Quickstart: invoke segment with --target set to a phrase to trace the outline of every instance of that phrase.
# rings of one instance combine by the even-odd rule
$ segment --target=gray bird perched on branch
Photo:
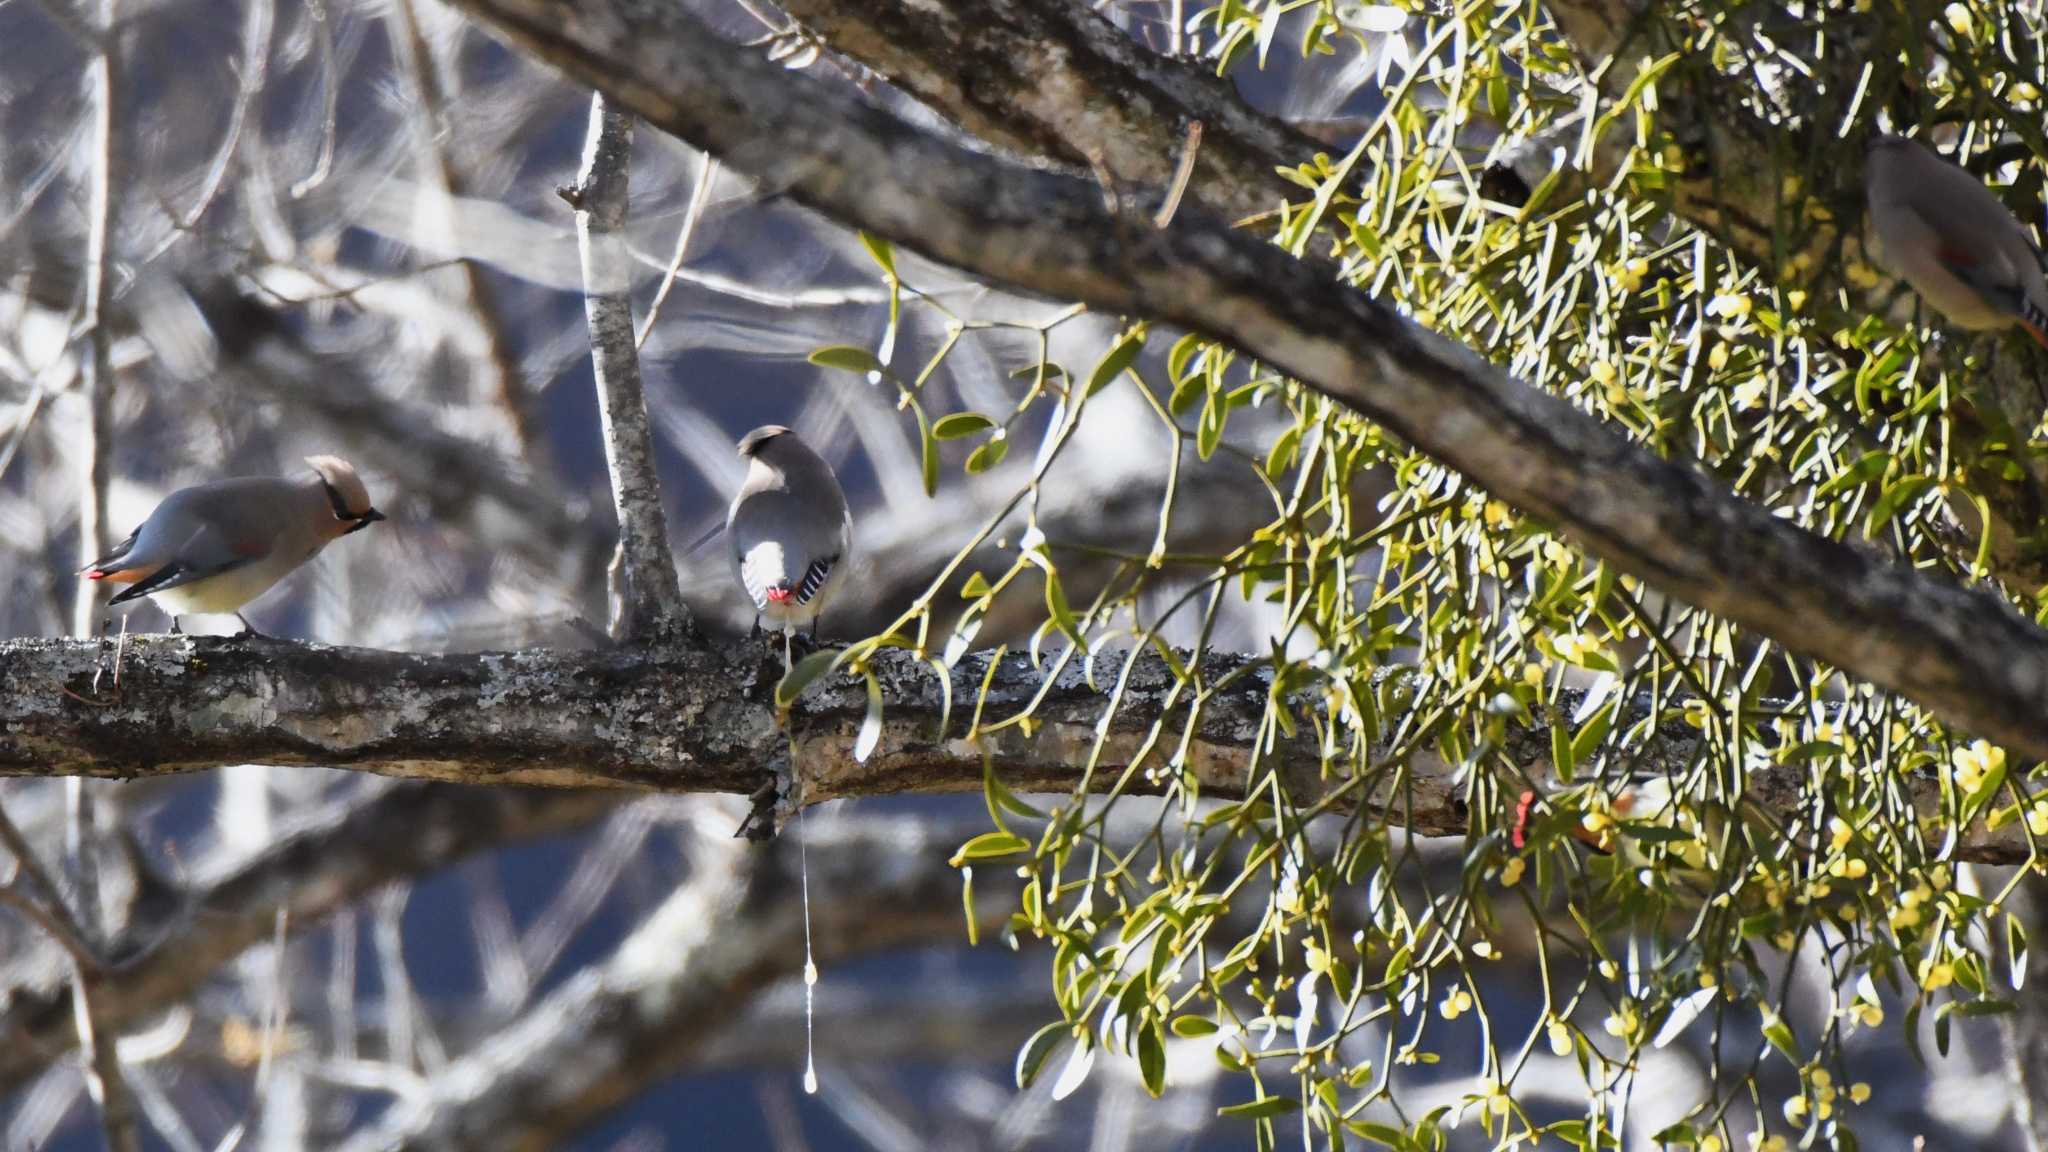
[[[1908,282],[1929,305],[1958,327],[1976,330],[2000,329],[2019,323],[2036,341],[2048,348],[2048,282],[2044,282],[2042,255],[2013,214],[1981,181],[1913,139],[1880,133],[1870,139],[1866,158],[1865,185],[1876,260],[1881,267]]]
[[[126,540],[80,572],[85,579],[129,585],[109,602],[116,605],[149,595],[172,617],[172,632],[177,633],[180,614],[234,614],[251,635],[256,631],[239,611],[318,553],[327,543],[386,518],[373,507],[363,484],[351,464],[330,455],[305,458],[312,471],[293,476],[237,478],[184,488],[166,497]]]
[[[726,527],[734,568],[756,610],[756,629],[764,619],[788,636],[808,626],[814,639],[817,619],[851,556],[852,524],[843,492],[828,463],[785,426],[767,425],[747,433],[737,444],[740,455],[750,460],[747,475],[729,510]]]

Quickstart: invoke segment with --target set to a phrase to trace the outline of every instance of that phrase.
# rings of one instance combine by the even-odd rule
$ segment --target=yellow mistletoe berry
[[[1562,1021],[1553,1019],[1548,1024],[1546,1030],[1549,1047],[1555,1055],[1562,1057],[1571,1055],[1574,1049],[1572,1037],[1567,1027]]]
[[[1956,750],[1952,757],[1952,778],[1965,792],[1974,792],[1984,780],[2005,765],[2005,751],[1982,740],[1977,740],[1967,747]]]
[[[1508,860],[1502,865],[1499,876],[1500,883],[1505,887],[1514,887],[1523,876],[1526,866],[1524,860],[1518,856]]]
[[[1839,817],[1832,817],[1829,824],[1830,834],[1830,851],[1839,852],[1846,847],[1853,837],[1853,828]]]

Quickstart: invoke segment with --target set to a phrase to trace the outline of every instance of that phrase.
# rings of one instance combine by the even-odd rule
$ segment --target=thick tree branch
[[[563,194],[575,209],[600,419],[620,535],[617,563],[623,566],[623,586],[614,597],[612,632],[615,637],[643,640],[687,625],[688,618],[667,540],[666,525],[638,361],[630,293],[631,261],[623,234],[627,211],[632,137],[631,116],[612,108],[602,95],[593,97],[582,167],[576,185]]]
[[[1016,724],[969,742],[961,737],[987,670],[986,656],[967,656],[951,672],[951,728],[940,731],[948,700],[930,667],[906,653],[887,653],[873,664],[888,703],[879,747],[863,764],[849,754],[866,712],[865,684],[855,677],[818,680],[778,729],[771,692],[781,673],[779,647],[739,642],[718,646],[666,645],[592,651],[532,650],[474,655],[421,655],[206,637],[132,637],[119,700],[85,703],[101,650],[84,642],[28,640],[0,644],[0,775],[71,774],[131,778],[250,762],[346,767],[404,777],[478,783],[649,788],[672,792],[751,793],[795,751],[811,802],[846,796],[980,788],[984,750],[1014,788],[1065,791],[1078,783],[1114,674],[1106,661],[1092,686],[1074,661],[1059,666],[1029,734]],[[1255,668],[1207,694],[1188,754],[1189,766],[1206,791],[1222,796],[1240,792],[1267,696],[1267,678]],[[1105,787],[1162,718],[1177,739],[1186,708],[1166,709],[1173,679],[1163,664],[1147,656],[1132,669],[1098,774]],[[986,726],[1025,708],[1044,676],[1020,655],[996,669],[982,719]],[[1433,769],[1419,774],[1416,820],[1422,833],[1463,830],[1463,807]],[[1305,803],[1322,793],[1319,758],[1306,741],[1273,750]],[[1251,661],[1212,655],[1201,667],[1210,686]]]
[[[1201,64],[1168,59],[1146,48],[1088,5],[1067,0],[981,0],[935,8],[903,0],[785,0],[780,5],[836,49],[878,72],[981,139],[1025,157],[1042,157],[1084,171],[1098,164],[1119,183],[1156,188],[1169,184],[1196,121],[1203,127],[1185,202],[1233,220],[1272,210],[1284,200],[1300,199],[1300,188],[1281,179],[1275,169],[1304,163],[1322,146],[1317,140],[1243,103],[1232,84]]]
[[[1092,685],[1077,661],[1037,669],[1023,656],[1008,656],[991,673],[985,654],[966,655],[952,670],[950,703],[931,668],[903,651],[884,652],[872,664],[887,702],[879,744],[864,764],[850,754],[867,709],[865,685],[856,677],[814,681],[779,729],[771,695],[780,674],[780,650],[750,643],[431,656],[213,637],[146,637],[130,641],[121,700],[84,703],[100,650],[82,642],[29,640],[0,644],[0,775],[152,776],[246,762],[337,766],[404,777],[486,784],[533,784],[749,794],[796,755],[807,800],[981,788],[985,761],[1019,792],[1067,792],[1088,778],[1098,790],[1113,787],[1159,724],[1167,736],[1138,767],[1160,770],[1189,720],[1172,673],[1155,656],[1140,657],[1123,679],[1121,703],[1106,725],[1102,718],[1121,670],[1114,652],[1099,657]],[[1360,765],[1341,751],[1328,776],[1307,727],[1261,754],[1300,805],[1328,798],[1336,811],[1364,807],[1421,835],[1464,834],[1471,824],[1460,773],[1427,747],[1410,751],[1401,772],[1387,767],[1397,750],[1382,744]],[[1242,796],[1265,713],[1270,679],[1258,660],[1211,654],[1198,667],[1204,694],[1183,761],[1204,796]],[[1696,761],[1698,730],[1673,722],[1630,750],[1629,776],[1670,776]],[[1797,766],[1753,771],[1748,798],[1762,816],[1786,822],[1801,816]],[[1535,781],[1550,779],[1548,716],[1509,729],[1500,754]],[[1971,827],[1957,844],[1958,859],[2011,863],[2028,858],[2024,829],[2016,820],[1995,831]],[[1938,781],[1915,778],[1912,800],[1925,813],[1939,811]],[[1157,793],[1165,780],[1139,770],[1123,788]],[[985,679],[989,687],[976,738],[965,731]],[[1030,706],[1035,724],[993,727]],[[1098,730],[1106,744],[1092,774],[1086,771]],[[1569,692],[1555,706],[1567,716],[1578,703]],[[1298,715],[1320,705],[1297,700]]]
[[[693,15],[649,0],[461,0],[515,43],[757,180],[835,217],[1000,283],[1178,323],[1249,351],[1394,431],[1526,512],[1554,523],[1587,550],[1665,591],[1917,701],[1960,728],[2038,757],[2048,753],[2048,637],[1996,600],[1806,532],[1727,492],[1695,469],[1660,459],[1555,396],[1522,385],[1467,350],[1409,322],[1384,302],[1329,282],[1315,269],[1202,213],[1184,210],[1167,230],[1109,212],[1093,184],[962,148],[872,109],[838,100],[812,82],[717,40]]]

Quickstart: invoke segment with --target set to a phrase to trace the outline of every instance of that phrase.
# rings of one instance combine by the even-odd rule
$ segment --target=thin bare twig
[[[250,0],[246,17],[243,61],[236,70],[237,94],[223,139],[208,167],[192,206],[181,214],[164,205],[165,213],[172,217],[172,229],[140,262],[148,265],[195,227],[217,199],[238,151],[245,123],[252,106],[265,87],[275,14],[274,0]]]
[[[332,22],[324,0],[308,0],[308,18],[313,22],[313,33],[321,68],[322,86],[322,120],[321,143],[313,171],[289,188],[289,196],[295,200],[300,199],[324,183],[331,170],[337,132],[338,78],[336,74]]]
[[[703,160],[677,239],[672,258],[635,340],[635,349],[643,347],[676,280],[685,258],[688,247],[715,179],[718,165],[716,159],[707,155]]]
[[[119,1060],[117,1038],[99,1026],[93,1006],[97,980],[82,967],[74,966],[74,1004],[81,1045],[91,1070],[87,1080],[88,1088],[99,1108],[110,1152],[141,1152],[137,1111]]]
[[[111,470],[114,374],[112,353],[113,241],[117,224],[121,155],[116,131],[121,91],[115,0],[101,0],[96,56],[91,70],[95,112],[93,146],[95,161],[89,191],[84,327],[90,350],[83,382],[86,399],[85,480],[81,495],[79,532],[82,560],[104,555],[113,539],[105,518]],[[115,1037],[94,1015],[98,964],[88,963],[73,949],[74,1020],[89,1071],[87,1083],[112,1152],[139,1152],[140,1140],[135,1101],[122,1073]],[[76,901],[70,923],[90,949],[100,940],[100,907],[92,781],[67,780],[66,864]],[[76,593],[73,626],[80,636],[92,635],[100,600],[98,583],[81,582]]]
[[[82,563],[105,554],[113,538],[104,520],[110,472],[112,425],[112,334],[108,324],[113,294],[112,240],[117,224],[120,152],[116,135],[117,104],[120,97],[120,80],[113,42],[114,17],[112,0],[103,0],[102,37],[91,70],[95,114],[91,144],[95,161],[88,189],[89,219],[85,257],[85,294],[82,326],[90,344],[83,387],[86,403],[86,427],[82,438],[84,483],[80,496],[79,538]],[[91,635],[99,601],[99,584],[80,583],[74,604],[73,632],[81,637]]]
[[[1168,227],[1177,211],[1193,173],[1203,131],[1202,121],[1197,120],[1189,123],[1186,139],[1175,174],[1164,202],[1154,218],[1155,227],[1162,229]]]
[[[618,523],[626,594],[614,613],[610,629],[615,638],[646,639],[687,626],[688,619],[666,535],[666,525],[636,351],[629,286],[631,262],[624,241],[632,134],[632,120],[598,96],[593,97],[583,162],[575,186],[560,191],[575,210],[593,364],[608,466]]]

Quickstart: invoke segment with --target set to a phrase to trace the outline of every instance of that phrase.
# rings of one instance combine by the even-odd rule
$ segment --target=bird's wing
[[[2048,313],[2027,293],[2027,281],[1998,253],[1992,259],[1980,261],[1959,249],[1943,245],[1937,257],[1944,268],[2000,311],[2016,317],[2036,340],[2048,347]]]
[[[1951,199],[1931,200],[1925,196],[1908,195],[1893,205],[1908,216],[1923,243],[1930,245],[1935,263],[1995,307],[2017,316],[2024,315],[2025,279],[2023,268],[2015,264],[2008,249],[2012,238],[2001,225],[2017,226],[2000,205],[1993,204],[2002,219],[1957,212]],[[2020,245],[2032,253],[2032,245],[2019,233]],[[1982,188],[1974,183],[1967,186],[1973,190]]]
[[[208,524],[198,528],[172,553],[172,558],[110,599],[109,604],[121,603],[223,574],[265,557],[271,551],[271,542],[250,537],[232,538],[215,526]]]
[[[807,567],[802,581],[796,592],[796,599],[799,604],[807,605],[816,597],[829,580],[840,558],[837,554],[812,561]]]

